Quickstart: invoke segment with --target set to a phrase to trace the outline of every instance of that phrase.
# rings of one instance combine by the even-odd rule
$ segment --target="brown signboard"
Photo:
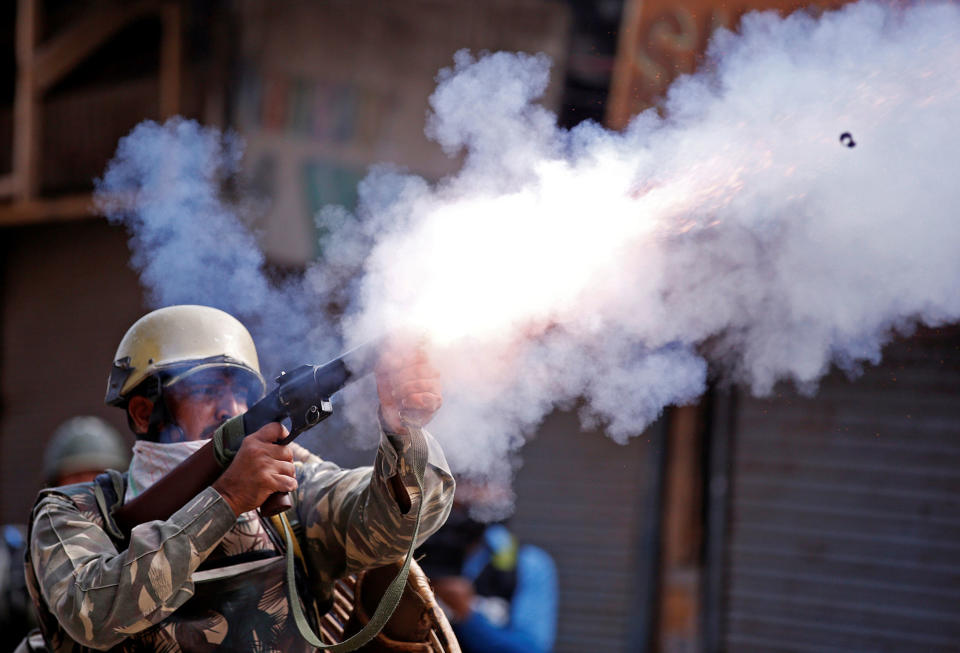
[[[655,104],[677,76],[693,72],[701,60],[713,31],[719,27],[735,29],[744,14],[756,10],[776,10],[784,14],[806,7],[823,9],[837,7],[843,4],[842,0],[824,0],[820,2],[805,2],[792,0],[625,0],[618,51],[607,108],[606,124],[611,128],[622,129],[632,116]]]

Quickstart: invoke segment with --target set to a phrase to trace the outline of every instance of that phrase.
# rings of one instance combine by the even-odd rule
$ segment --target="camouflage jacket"
[[[277,537],[255,513],[247,513],[248,519],[237,519],[222,497],[210,486],[166,520],[144,523],[133,529],[122,551],[105,531],[90,483],[43,491],[32,513],[27,574],[49,646],[58,653],[92,648],[102,650],[211,650],[216,647],[259,651],[310,650],[297,636],[288,612]],[[298,487],[293,500],[310,590],[321,602],[329,596],[335,579],[403,558],[409,545],[420,497],[406,458],[408,443],[400,436],[383,434],[373,468],[342,469],[293,444]],[[424,487],[421,541],[443,524],[452,503],[454,483],[439,445],[426,433],[430,451]],[[212,589],[203,587],[204,568],[221,566],[218,562],[238,563],[230,568],[244,571]],[[402,514],[388,482],[399,473],[413,506]],[[235,608],[244,602],[254,607],[245,613]]]

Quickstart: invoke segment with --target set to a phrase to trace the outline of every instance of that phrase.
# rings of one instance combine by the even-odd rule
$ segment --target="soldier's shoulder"
[[[87,482],[42,489],[36,499],[33,511],[34,516],[41,512],[52,508],[63,509],[74,509],[86,518],[97,522],[101,521],[99,508],[97,504],[95,488],[96,481]]]

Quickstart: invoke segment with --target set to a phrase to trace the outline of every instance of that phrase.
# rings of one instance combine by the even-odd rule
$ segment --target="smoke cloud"
[[[269,284],[262,274],[263,259],[235,213],[215,195],[221,177],[205,172],[211,162],[225,175],[237,165],[236,143],[186,121],[142,125],[123,141],[99,188],[106,193],[136,187],[135,212],[106,209],[133,229],[133,260],[157,304],[190,301],[220,306],[253,323],[258,342],[302,342],[307,361],[332,354],[341,339],[324,317],[311,313],[302,321],[271,320],[270,314],[289,302],[318,307],[331,291],[347,312],[339,321],[347,343],[407,328],[429,335],[448,387],[445,405],[432,427],[458,471],[508,476],[513,453],[552,408],[579,406],[585,422],[602,424],[617,442],[639,433],[668,405],[691,402],[705,390],[709,365],[762,396],[783,380],[811,392],[833,363],[855,375],[862,364],[879,362],[882,347],[895,333],[960,319],[960,184],[956,183],[960,145],[960,7],[945,2],[898,8],[864,1],[824,15],[757,13],[744,16],[738,33],[718,32],[701,71],[674,82],[660,110],[642,113],[620,134],[587,122],[571,130],[557,129],[555,117],[536,103],[548,82],[549,62],[544,56],[498,53],[476,58],[464,51],[439,75],[426,132],[451,154],[465,154],[462,170],[435,184],[391,170],[374,170],[361,186],[357,221],[332,208],[318,216],[339,249],[295,283]]]
[[[296,281],[271,280],[266,273],[264,257],[253,234],[243,226],[241,206],[225,197],[223,187],[239,170],[243,144],[232,134],[222,135],[218,130],[202,127],[195,122],[176,118],[162,125],[147,120],[122,139],[103,177],[95,182],[98,206],[111,221],[125,223],[131,234],[131,264],[139,273],[150,303],[157,307],[185,303],[205,304],[226,310],[249,320],[269,358],[287,349],[292,335],[316,341],[329,326],[322,322],[318,299],[310,294],[310,286]],[[335,351],[320,338],[320,348],[328,353]]]

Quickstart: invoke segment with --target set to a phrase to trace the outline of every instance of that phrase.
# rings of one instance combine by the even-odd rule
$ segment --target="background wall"
[[[583,431],[575,414],[557,413],[547,418],[538,436],[523,449],[525,463],[516,480],[517,510],[509,525],[521,540],[536,544],[553,554],[559,570],[560,608],[557,651],[640,651],[651,625],[646,609],[650,588],[655,585],[656,567],[651,564],[656,551],[658,481],[657,467],[661,462],[660,436],[665,425],[658,423],[623,447],[615,443],[598,430]]]
[[[98,219],[62,225],[45,225],[4,230],[2,272],[3,279],[0,384],[2,399],[0,426],[0,510],[4,522],[24,522],[37,491],[41,488],[40,463],[48,436],[59,423],[77,414],[93,414],[108,420],[122,433],[129,432],[122,413],[103,404],[109,365],[124,332],[143,312],[138,280],[127,265],[126,234]]]
[[[836,373],[825,379],[816,397],[802,397],[787,389],[768,401],[739,397],[732,435],[726,550],[722,561],[723,586],[714,611],[718,649],[734,651],[954,651],[960,639],[960,442],[957,437],[960,417],[960,329],[929,330],[886,348],[883,363],[853,380]]]

